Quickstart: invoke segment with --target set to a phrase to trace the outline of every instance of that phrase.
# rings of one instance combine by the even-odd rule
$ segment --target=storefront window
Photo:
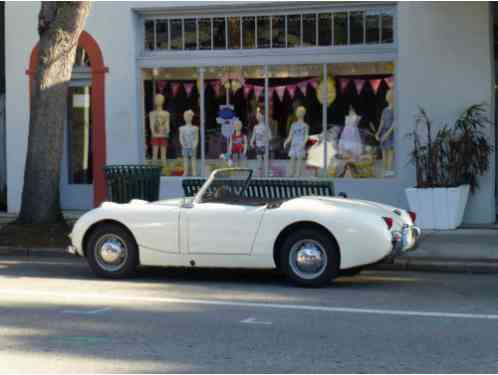
[[[209,18],[202,18],[198,20],[199,34],[199,49],[204,50],[208,50],[212,49],[212,43],[211,45],[212,40],[211,35],[211,19]]]
[[[213,34],[214,48],[217,49],[226,49],[226,37],[225,18],[218,17],[213,19]]]
[[[333,13],[334,29],[334,45],[346,45],[348,42],[348,18],[346,12]]]
[[[269,67],[269,89],[268,124],[271,134],[268,176],[285,177],[319,176],[320,170],[316,166],[307,164],[308,152],[313,142],[322,132],[322,105],[319,99],[319,88],[321,81],[323,65],[278,65]]]
[[[256,38],[255,31],[255,17],[243,17],[243,48],[246,49],[250,49],[255,48],[255,42]]]
[[[374,12],[368,12],[366,15],[366,43],[370,44],[375,43],[379,43],[380,37],[380,17],[378,13]]]
[[[393,15],[389,12],[383,12],[382,17],[382,43],[393,43]]]
[[[174,69],[148,69],[143,71],[144,79],[144,105],[145,111],[144,126],[146,159],[148,163],[161,165],[163,169],[163,175],[170,176],[182,176],[186,174],[184,161],[188,159],[189,175],[198,175],[201,167],[197,161],[199,154],[198,147],[200,140],[200,133],[199,126],[200,120],[198,78],[198,68],[176,68]],[[191,125],[197,127],[192,130],[191,128],[185,133],[182,128],[191,116]],[[192,111],[192,116],[186,114],[187,111]],[[179,135],[188,133],[183,139]],[[183,141],[188,138],[188,143]]]
[[[155,21],[151,20],[146,20],[145,23],[145,49],[150,50],[154,50],[155,48],[155,42],[154,40],[155,36],[154,25]]]
[[[232,49],[237,49],[241,48],[241,38],[240,21],[240,17],[229,17],[228,19],[229,37],[228,42],[229,40],[229,48]]]
[[[319,14],[319,46],[328,46],[332,45],[332,15],[329,13],[322,13],[324,14]]]
[[[257,47],[260,48],[270,48],[270,17],[268,16],[259,16],[261,17],[257,17]]]
[[[272,47],[275,48],[281,48],[285,47],[285,16],[273,16],[272,19]]]
[[[287,18],[287,47],[297,47],[301,46],[301,15],[288,15]]]
[[[193,50],[197,49],[197,28],[196,19],[185,19],[184,22],[184,29],[185,45],[185,49],[188,50]]]
[[[394,141],[395,123],[393,87],[393,63],[363,63],[361,64],[328,64],[327,69],[329,76],[334,82],[335,91],[333,100],[327,110],[327,140],[328,144],[327,167],[327,175],[335,177],[364,178],[375,178],[390,177],[394,175]]]
[[[159,49],[168,49],[168,21],[166,20],[157,20],[156,23],[156,48]]]
[[[174,19],[170,20],[170,35],[171,39],[170,44],[171,42],[170,48],[173,50],[179,50],[183,49],[183,43],[182,24],[182,20],[180,19]]]
[[[360,44],[364,43],[364,20],[363,18],[364,12],[358,11],[360,12],[350,12],[350,16],[349,20],[350,24],[350,44]]]
[[[316,14],[306,14],[302,16],[303,42],[303,46],[316,46]]]

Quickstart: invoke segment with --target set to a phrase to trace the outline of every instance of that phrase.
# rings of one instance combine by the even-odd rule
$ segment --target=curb
[[[21,257],[52,258],[69,257],[73,257],[75,256],[68,253],[62,248],[18,248],[14,247],[0,246],[0,257],[4,256]]]
[[[423,258],[413,259],[399,258],[390,263],[380,263],[368,268],[370,269],[383,270],[394,270],[398,271],[402,270],[413,271],[430,271],[456,273],[498,273],[498,259],[480,260],[473,259],[451,258],[446,259],[438,258]]]

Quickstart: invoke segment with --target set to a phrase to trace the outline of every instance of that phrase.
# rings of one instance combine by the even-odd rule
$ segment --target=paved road
[[[111,281],[95,279],[80,259],[38,260],[0,257],[0,372],[157,372],[210,371],[253,372],[257,371],[370,372],[498,372],[498,308],[497,275],[414,273],[370,271],[353,278],[343,278],[324,289],[301,289],[289,286],[282,277],[272,272],[181,269],[143,269],[135,280]]]

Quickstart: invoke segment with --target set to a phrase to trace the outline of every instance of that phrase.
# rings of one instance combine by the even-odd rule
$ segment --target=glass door
[[[61,205],[62,209],[86,210],[93,208],[93,181],[92,158],[92,132],[91,109],[91,85],[90,81],[84,80],[79,81],[72,81],[68,91],[68,102],[64,142],[64,153],[62,162],[60,187],[61,191]]]

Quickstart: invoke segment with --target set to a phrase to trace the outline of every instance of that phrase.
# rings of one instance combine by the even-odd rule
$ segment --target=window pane
[[[347,44],[348,40],[348,30],[347,25],[348,27],[347,13],[343,12],[339,13],[334,13],[333,17],[334,23],[334,45],[343,45]]]
[[[197,49],[197,36],[196,23],[196,19],[185,19],[184,22],[185,44],[185,49],[189,50],[193,50]]]
[[[379,27],[379,23],[380,19],[378,14],[367,14],[366,17],[366,43],[379,43],[380,37],[379,39],[380,32]]]
[[[199,19],[199,49],[205,50],[207,49],[211,49],[212,45],[211,44],[211,19],[207,18],[203,18]]]
[[[272,47],[275,48],[281,48],[285,47],[285,16],[273,16],[272,19]]]
[[[229,38],[228,40],[230,49],[239,49],[241,46],[240,41],[241,43],[240,28],[240,18],[238,17],[229,17],[228,20],[228,34]]]
[[[206,68],[204,76],[206,89],[204,93],[205,111],[205,146],[206,174],[210,174],[214,169],[231,166],[249,167],[255,171],[258,177],[267,163],[265,144],[269,144],[270,136],[266,129],[262,129],[265,134],[252,137],[257,124],[265,121],[256,113],[264,111],[264,68],[260,66],[216,66]],[[240,124],[235,124],[236,120],[240,120]]]
[[[161,166],[163,175],[172,176],[182,176],[185,171],[185,167],[187,163],[188,175],[199,174],[200,165],[197,161],[200,142],[199,120],[200,116],[197,68],[158,68],[153,76],[152,69],[143,69],[144,83],[144,105],[145,111],[144,124],[146,163]],[[180,130],[186,123],[184,115],[187,110],[192,110],[194,114],[192,120],[193,129],[189,128],[188,133],[184,139],[180,139]]]
[[[364,43],[364,29],[363,18],[364,12],[350,12],[350,44],[360,44]]]
[[[330,13],[327,13],[323,14],[319,14],[319,45],[322,46],[330,46],[332,43],[332,17]]]
[[[345,63],[329,64],[327,70],[333,81],[334,98],[329,98],[330,103],[327,116],[327,130],[326,139],[328,143],[327,148],[333,152],[327,152],[327,166],[326,175],[331,177],[358,178],[387,178],[395,175],[395,135],[396,131],[395,114],[396,108],[392,99],[392,94],[387,83],[393,78],[394,66],[393,62],[381,62],[357,63]]]
[[[320,167],[323,163],[323,153],[315,158],[314,162],[319,162],[310,166],[308,156],[320,154],[319,150],[310,148],[308,140],[317,140],[317,136],[323,132],[322,103],[318,95],[323,65],[276,65],[269,67],[269,105],[268,112],[269,122],[268,126],[271,131],[270,156],[270,162],[269,175],[276,177],[305,177],[320,176],[324,171]],[[304,119],[302,112],[304,107]]]
[[[287,18],[287,47],[297,47],[301,45],[301,15],[288,15]]]
[[[156,20],[156,48],[159,49],[168,49],[168,21],[166,20]]]
[[[316,46],[316,15],[314,14],[305,14],[307,15],[303,15],[303,46]]]
[[[170,48],[173,50],[179,50],[183,49],[182,30],[182,20],[180,19],[172,19],[171,21],[170,19],[171,44]]]
[[[383,13],[385,14],[382,14],[382,43],[393,43],[393,18],[392,14],[387,13]]]
[[[144,46],[146,50],[154,50],[155,46],[154,45],[154,21],[152,20],[149,20],[145,21],[145,41]]]
[[[225,18],[221,18],[219,17],[213,19],[213,28],[214,48],[217,49],[226,49],[226,35],[225,22]]]
[[[69,184],[91,184],[93,175],[92,171],[91,136],[91,90],[90,86],[84,86],[82,87],[70,87],[69,92],[68,121],[68,139],[69,171]]]
[[[255,18],[253,17],[243,17],[243,48],[247,49],[254,48],[255,48]]]
[[[257,30],[258,38],[257,47],[260,48],[270,48],[270,17],[266,16],[261,16],[263,17],[257,17]]]

